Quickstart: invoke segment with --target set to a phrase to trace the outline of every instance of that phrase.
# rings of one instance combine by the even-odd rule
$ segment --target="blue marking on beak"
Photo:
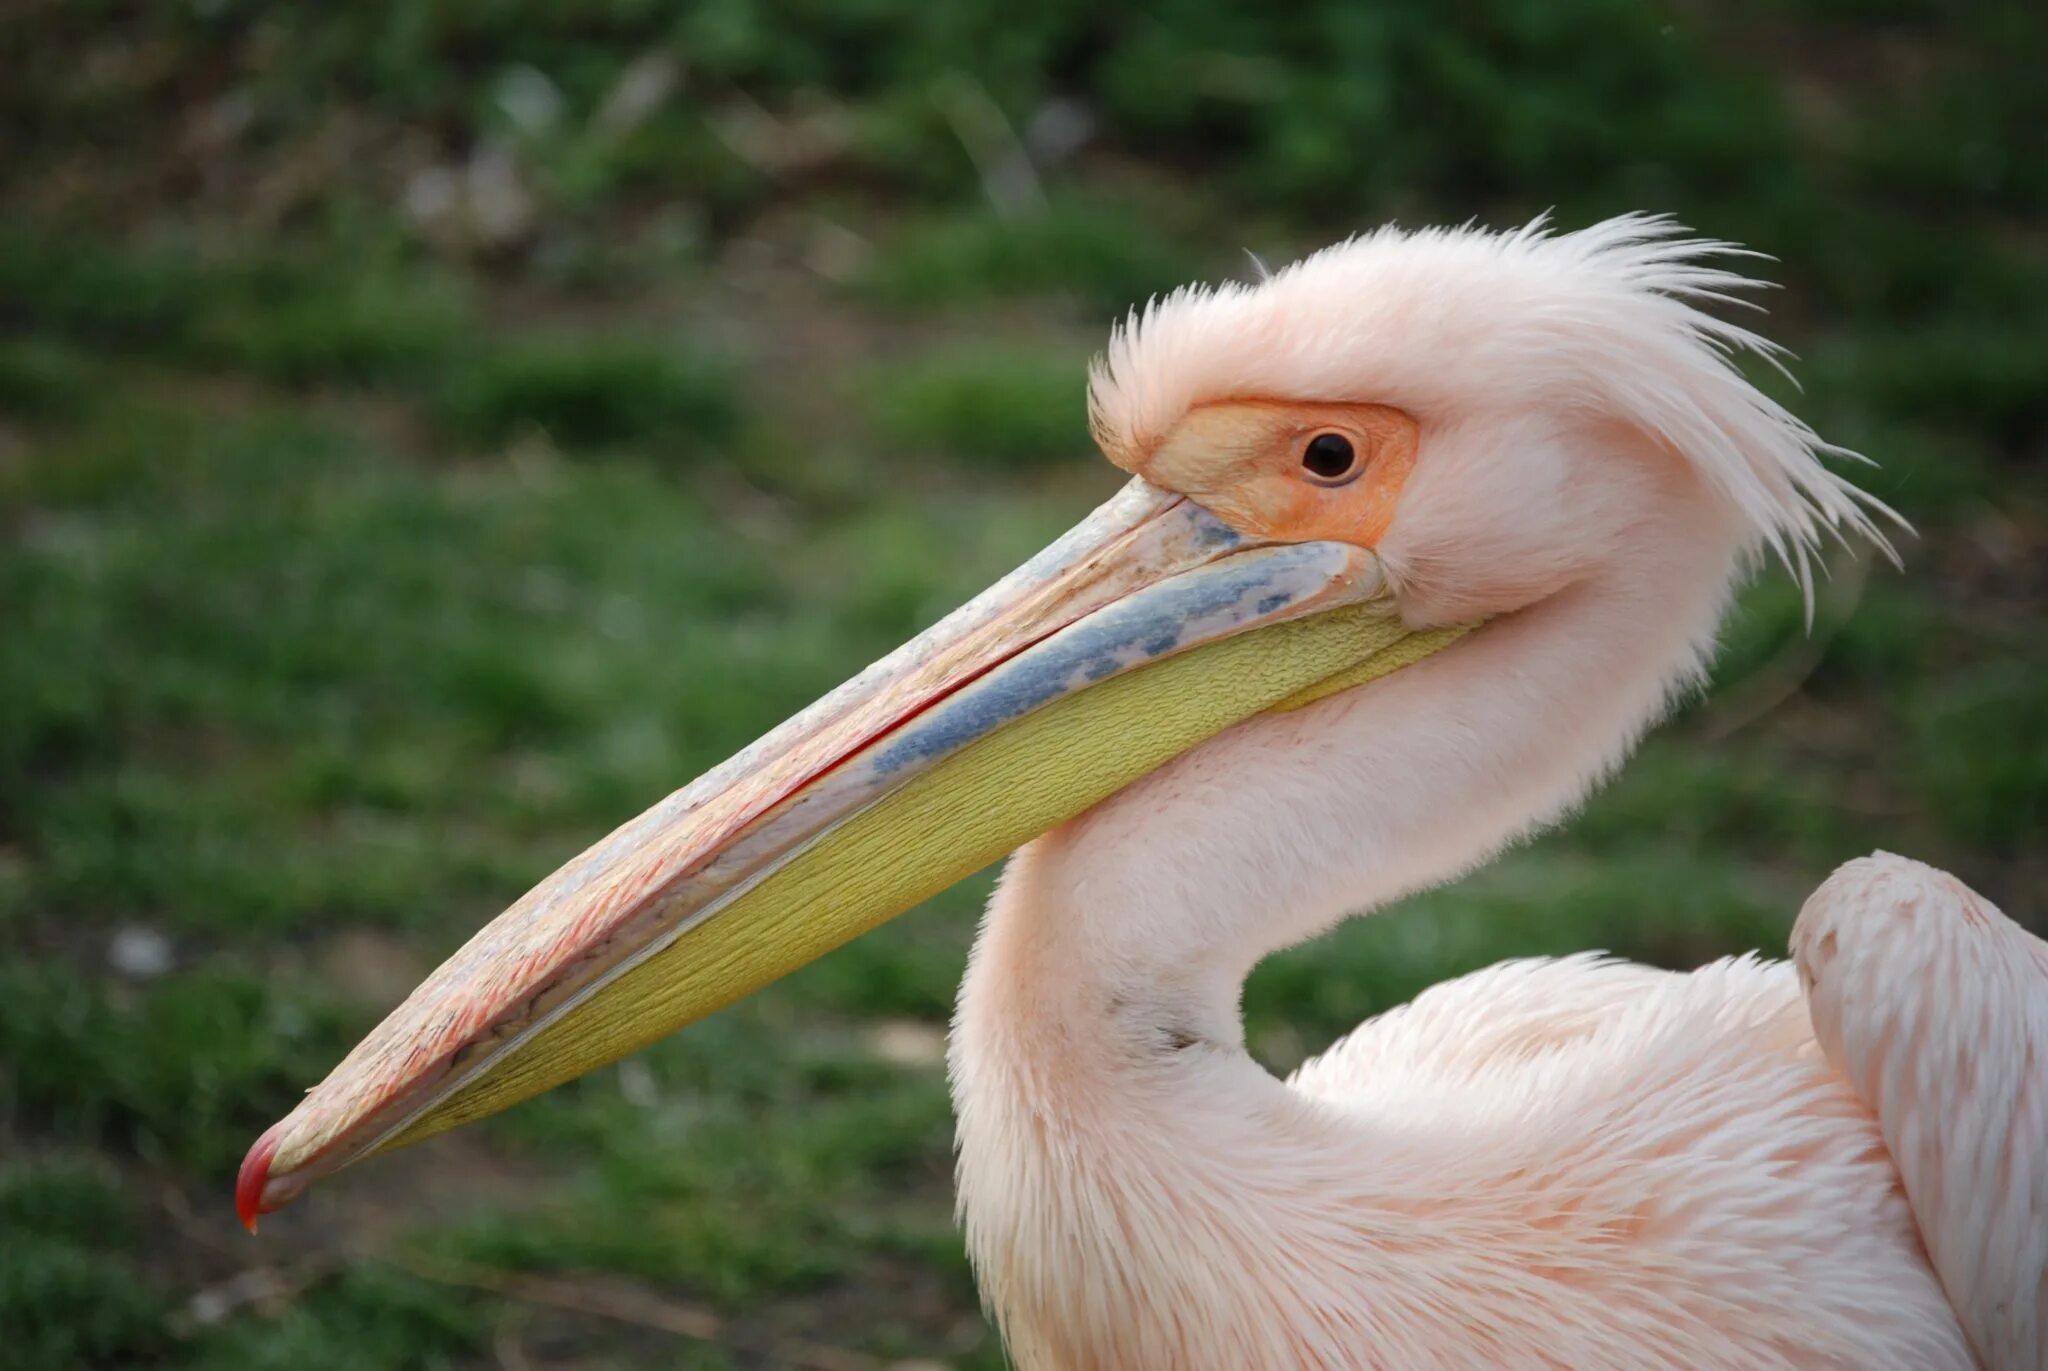
[[[1034,646],[909,724],[875,754],[872,765],[877,776],[886,777],[910,765],[947,755],[1063,695],[1173,652],[1193,635],[1197,642],[1226,637],[1261,624],[1300,598],[1305,589],[1327,583],[1301,573],[1326,566],[1328,547],[1305,544],[1269,549],[1253,556],[1226,559],[1172,578],[1108,606]]]

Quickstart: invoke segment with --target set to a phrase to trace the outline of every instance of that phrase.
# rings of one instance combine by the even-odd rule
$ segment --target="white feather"
[[[1460,873],[1574,806],[1701,670],[1748,552],[1772,547],[1803,581],[1824,532],[1878,540],[1878,506],[1822,463],[1834,450],[1744,379],[1728,358],[1769,344],[1696,308],[1749,287],[1666,220],[1632,216],[1578,233],[1380,230],[1249,284],[1176,292],[1120,327],[1092,379],[1093,421],[1106,453],[1132,465],[1196,406],[1226,399],[1372,402],[1405,408],[1421,422],[1417,462],[1377,550],[1411,623],[1495,616],[1455,646],[1372,685],[1228,731],[1022,851],[997,889],[963,987],[952,1050],[961,1210],[984,1294],[1028,1371],[1209,1371],[1213,1368],[1835,1368],[1962,1371],[2009,1305],[1995,1265],[2033,1291],[2043,1225],[1986,1227],[1988,1206],[2039,1192],[2040,1090],[2007,1118],[1956,1092],[1872,1101],[1821,1054],[1790,967],[1740,959],[1681,976],[1592,958],[1506,964],[1451,983],[1369,1023],[1283,1084],[1244,1052],[1237,996],[1263,955]],[[1919,983],[1923,1016],[1958,1015],[1978,1041],[2042,1043],[2048,975],[1994,1005],[1969,974],[1932,968]],[[1923,1201],[1901,1137],[1976,1137],[1968,1203]],[[1958,1212],[1964,1237],[1931,1266],[1907,1194],[1925,1225]],[[1882,1019],[1884,986],[1846,994]]]

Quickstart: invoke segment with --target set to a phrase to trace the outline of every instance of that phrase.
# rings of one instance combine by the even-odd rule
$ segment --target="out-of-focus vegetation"
[[[589,839],[741,744],[1031,551],[1117,483],[1085,443],[1081,365],[1117,311],[1193,275],[1235,274],[1384,219],[1582,222],[1652,208],[1776,254],[1772,332],[1800,352],[1801,413],[1882,464],[1867,480],[1918,526],[1903,573],[1839,560],[1808,636],[1798,595],[1766,571],[1729,633],[1714,682],[1573,825],[1458,886],[1274,960],[1248,990],[1251,1043],[1280,1068],[1427,983],[1503,956],[1600,946],[1673,964],[1779,945],[1800,897],[1837,861],[1881,843],[1947,864],[2027,917],[2048,801],[2048,93],[2043,11],[2032,1],[1808,0],[1667,8],[1624,0],[1157,6],[483,0],[303,5],[27,0],[0,14],[0,929],[0,1339],[11,1367],[1000,1365],[949,1223],[949,1121],[938,1051],[981,885],[958,891],[650,1053],[477,1129],[352,1174],[244,1239],[226,1201],[240,1149],[464,934]]]

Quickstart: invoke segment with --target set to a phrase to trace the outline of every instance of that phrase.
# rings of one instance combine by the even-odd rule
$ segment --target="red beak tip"
[[[243,1161],[238,1174],[235,1192],[236,1211],[241,1221],[251,1234],[257,1231],[259,1217],[264,1213],[263,1200],[264,1191],[269,1180],[271,1164],[277,1148],[276,1129],[272,1128],[256,1141]]]

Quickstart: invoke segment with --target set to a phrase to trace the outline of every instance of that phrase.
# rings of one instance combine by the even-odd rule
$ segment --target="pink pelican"
[[[1699,308],[1750,285],[1669,221],[1632,215],[1576,233],[1379,230],[1250,284],[1178,291],[1122,323],[1090,376],[1092,425],[1104,454],[1134,477],[1119,495],[1034,559],[903,648],[572,860],[460,948],[249,1152],[237,1193],[248,1222],[345,1164],[499,1110],[630,1052],[757,989],[1013,850],[967,969],[951,1043],[960,1215],[982,1288],[1020,1367],[1068,1371],[1208,1371],[1225,1368],[2030,1368],[2048,1365],[2048,950],[1950,878],[1892,857],[1851,863],[1814,896],[1795,931],[1796,965],[1734,958],[1683,975],[1592,957],[1509,963],[1456,980],[1366,1024],[1283,1082],[1247,1055],[1237,1006],[1243,978],[1266,954],[1455,876],[1570,809],[1699,675],[1744,569],[1772,552],[1802,581],[1827,535],[1877,542],[1883,509],[1822,463],[1829,447],[1730,364],[1769,343]]]

